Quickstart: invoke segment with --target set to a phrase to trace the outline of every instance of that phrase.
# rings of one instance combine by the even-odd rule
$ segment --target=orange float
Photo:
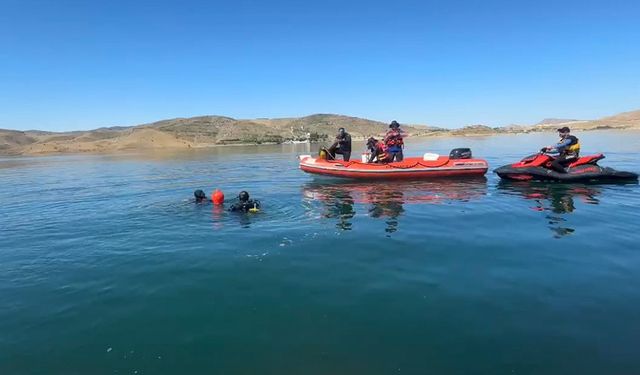
[[[212,193],[212,202],[216,205],[222,205],[224,202],[224,196],[223,192],[217,189],[215,189]]]

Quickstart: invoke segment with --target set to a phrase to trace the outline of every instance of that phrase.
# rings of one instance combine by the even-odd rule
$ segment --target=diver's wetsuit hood
[[[249,200],[249,193],[245,191],[241,191],[238,196],[238,198],[241,202],[245,202]]]
[[[196,202],[200,202],[204,200],[206,200],[206,196],[204,192],[202,190],[198,189],[199,190],[194,191],[194,195]]]

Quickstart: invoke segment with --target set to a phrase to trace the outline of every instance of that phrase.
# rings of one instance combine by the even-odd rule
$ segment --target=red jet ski
[[[630,172],[618,171],[609,167],[601,167],[596,163],[606,157],[602,154],[598,154],[581,157],[572,163],[568,165],[566,174],[557,172],[551,168],[551,163],[555,157],[541,151],[540,153],[528,156],[517,163],[500,167],[494,171],[503,179],[524,181],[531,180],[576,182],[595,181],[605,181],[638,180],[638,174]]]

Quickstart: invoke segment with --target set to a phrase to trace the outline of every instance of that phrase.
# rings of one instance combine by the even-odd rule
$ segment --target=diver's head
[[[199,190],[194,191],[194,196],[196,200],[197,201],[199,202],[205,200],[206,198],[206,196],[203,190],[197,189]]]
[[[396,129],[400,127],[400,124],[395,120],[394,120],[390,123],[389,128]]]
[[[373,147],[377,142],[377,140],[373,137],[371,137],[367,139],[367,141],[366,145],[370,147]]]
[[[341,128],[338,129],[338,133],[341,137],[342,136],[346,133],[345,129],[341,127]]]
[[[565,138],[566,137],[570,134],[570,130],[567,126],[557,129],[561,138]]]
[[[249,193],[245,191],[241,191],[238,196],[238,198],[241,202],[245,202],[249,200]]]

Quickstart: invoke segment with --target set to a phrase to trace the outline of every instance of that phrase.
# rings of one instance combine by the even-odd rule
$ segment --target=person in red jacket
[[[400,124],[394,120],[389,125],[390,130],[386,134],[383,140],[388,149],[389,157],[389,161],[403,161],[403,149],[404,145],[403,138],[403,132],[400,128]]]
[[[389,157],[385,143],[372,137],[367,140],[367,147],[370,151],[370,156],[368,162],[373,164],[374,160],[380,163],[387,163],[389,158]]]

